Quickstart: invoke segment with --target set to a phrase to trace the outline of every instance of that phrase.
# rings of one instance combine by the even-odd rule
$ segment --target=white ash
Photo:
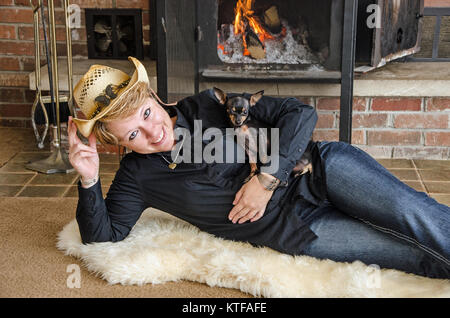
[[[223,50],[218,47],[218,55],[221,60],[226,63],[247,63],[266,64],[270,63],[283,64],[321,64],[315,55],[311,53],[309,49],[294,39],[292,30],[283,20],[281,25],[284,25],[286,29],[286,34],[284,38],[276,37],[273,39],[267,39],[264,41],[266,56],[262,59],[255,59],[249,56],[244,56],[243,53],[244,49],[241,34],[235,35],[234,33],[232,24],[222,26],[222,30],[229,28],[225,33],[229,34],[229,37],[223,41],[221,41],[220,31],[218,34],[218,43],[223,45],[225,51],[229,54],[224,54]]]

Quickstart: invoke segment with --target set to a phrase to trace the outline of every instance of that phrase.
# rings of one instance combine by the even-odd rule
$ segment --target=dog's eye
[[[248,111],[245,109],[244,111],[243,109],[243,114],[246,115],[247,115]]]

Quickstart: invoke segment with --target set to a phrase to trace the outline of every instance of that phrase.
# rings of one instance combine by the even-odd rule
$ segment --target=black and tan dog
[[[239,145],[244,148],[249,158],[251,169],[251,173],[245,180],[245,182],[249,181],[258,171],[257,162],[257,157],[258,153],[257,148],[257,136],[253,133],[251,127],[257,130],[260,128],[271,128],[266,124],[261,122],[250,116],[250,108],[255,106],[263,95],[264,91],[260,91],[250,96],[249,100],[243,96],[237,96],[229,97],[219,88],[213,87],[214,93],[220,104],[225,106],[230,122],[236,133],[238,142],[243,142],[246,144]],[[305,151],[301,158],[297,162],[293,170],[295,177],[312,172],[311,155],[310,151]],[[266,135],[264,140],[267,140],[268,148],[270,148],[270,142]],[[264,162],[268,159],[266,158],[259,158]],[[260,130],[258,134],[262,134]]]

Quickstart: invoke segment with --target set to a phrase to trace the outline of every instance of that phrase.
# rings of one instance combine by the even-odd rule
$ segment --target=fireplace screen
[[[197,23],[202,35],[198,42],[198,67],[203,78],[246,78],[250,79],[315,80],[320,78],[338,82],[340,77],[342,43],[342,24],[344,9],[343,0],[302,1],[294,0],[277,1],[273,0],[197,0]]]

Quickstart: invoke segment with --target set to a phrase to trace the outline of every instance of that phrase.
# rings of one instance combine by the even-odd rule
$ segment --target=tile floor
[[[0,196],[17,197],[77,197],[78,195],[76,184],[79,177],[77,173],[61,174],[52,174],[48,175],[36,172],[26,169],[26,163],[31,162],[48,157],[51,152],[19,152],[0,168]],[[450,205],[450,160],[440,160],[376,159],[398,178],[416,190],[425,192],[440,202]],[[119,160],[117,155],[113,154],[100,154],[100,177],[102,181],[103,193],[106,194],[115,172],[119,166]]]
[[[27,163],[46,158],[50,155],[49,149],[38,150],[32,132],[26,131],[20,132],[21,138],[17,138],[18,130],[9,128],[0,128],[0,148],[3,155],[0,162],[0,197],[78,197],[76,185],[79,177],[77,173],[47,175],[29,170],[25,167]],[[425,192],[443,204],[450,205],[450,160],[388,159],[376,159],[380,163],[401,180],[416,190]],[[117,154],[100,154],[100,177],[102,182],[103,194],[106,195],[115,173],[119,166],[119,158]],[[7,136],[14,135],[14,139]]]
[[[76,172],[65,174],[61,173],[53,174],[45,174],[26,169],[27,163],[47,158],[51,153],[46,151],[44,152],[19,152],[3,165],[0,169],[0,196],[17,197],[78,197],[77,184],[79,176]],[[100,175],[103,193],[105,195],[113,179],[115,172],[119,166],[119,159],[117,154],[100,154]]]

